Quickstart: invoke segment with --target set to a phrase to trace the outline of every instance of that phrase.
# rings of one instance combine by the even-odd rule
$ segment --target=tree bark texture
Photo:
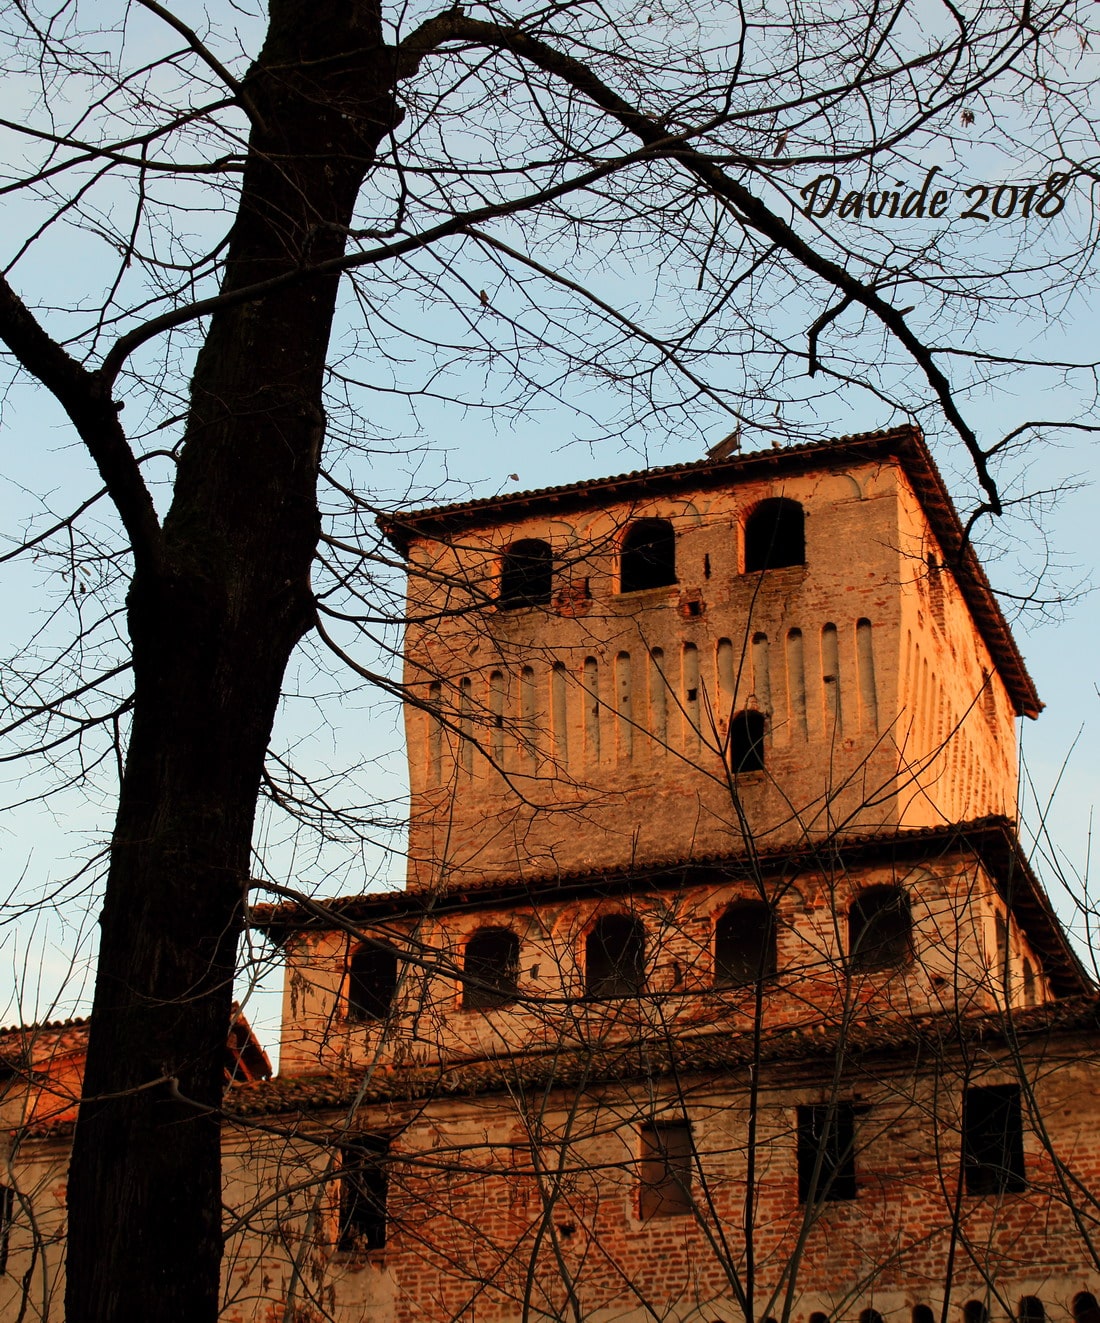
[[[318,535],[316,483],[324,426],[320,393],[339,277],[292,282],[260,301],[239,303],[214,314],[194,374],[188,424],[159,556],[138,562],[128,600],[136,701],[107,879],[86,1078],[70,1169],[66,1307],[68,1323],[208,1323],[218,1315],[221,1242],[220,1106],[236,951],[243,915],[254,813],[262,765],[289,654],[313,618],[309,573]],[[245,81],[253,122],[238,214],[232,229],[222,289],[229,291],[341,255],[357,194],[379,143],[394,124],[393,55],[383,44],[377,6],[343,0],[271,0],[268,41]]]

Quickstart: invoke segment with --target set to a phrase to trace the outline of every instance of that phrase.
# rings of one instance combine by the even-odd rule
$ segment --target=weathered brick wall
[[[901,620],[897,638],[898,720],[890,733],[902,763],[912,773],[899,784],[899,821],[906,825],[934,825],[942,820],[963,821],[989,812],[1015,817],[1017,750],[1013,711],[1005,686],[975,625],[955,578],[910,486],[902,478],[898,484],[899,559],[902,577]]]
[[[749,1240],[755,1319],[789,1313],[793,1323],[807,1323],[813,1310],[853,1323],[862,1309],[876,1308],[888,1323],[906,1323],[918,1303],[939,1312],[948,1288],[952,1321],[970,1298],[988,1302],[994,1323],[1015,1317],[1021,1296],[1039,1296],[1051,1319],[1066,1318],[1075,1292],[1100,1288],[1089,1240],[1100,1173],[1095,1137],[1100,1067],[1093,1038],[1065,1035],[1026,1044],[1021,1061],[1000,1046],[903,1052],[765,1065],[755,1074],[760,1089],[751,1107],[749,1068],[714,1077],[656,1078],[579,1093],[557,1090],[376,1106],[356,1114],[276,1115],[226,1127],[226,1323],[272,1323],[285,1318],[392,1323],[478,1319],[490,1323],[549,1318],[690,1320],[743,1318],[735,1293],[749,1283]],[[37,1245],[31,1273],[31,1233],[25,1220],[14,1229],[0,1318],[44,1319],[43,1291],[58,1318],[64,1193],[64,1142],[33,1141],[19,1151],[20,1189],[34,1189]],[[960,1103],[965,1085],[1025,1082],[1025,1191],[984,1197],[960,1193]],[[363,1129],[393,1135],[386,1248],[353,1253],[338,1249],[338,1189],[330,1147]],[[857,1105],[856,1198],[808,1208],[797,1200],[795,1108],[833,1097]],[[697,1154],[691,1182],[697,1214],[644,1220],[639,1215],[639,1126],[655,1117],[689,1120]],[[750,1120],[755,1119],[753,1205],[746,1228]]]
[[[746,1220],[750,1072],[742,1070],[721,1081],[689,1077],[594,1090],[584,1097],[557,1092],[386,1107],[361,1115],[358,1123],[394,1134],[387,1247],[357,1254],[336,1250],[333,1196],[306,1233],[301,1210],[282,1221],[285,1245],[303,1253],[308,1286],[335,1319],[353,1318],[357,1307],[378,1323],[476,1318],[491,1323],[531,1318],[738,1319],[735,1283],[745,1288],[749,1267]],[[1000,1049],[975,1049],[970,1060],[956,1052],[842,1061],[835,1073],[829,1063],[763,1066],[756,1106],[752,1230],[754,1317],[780,1316],[787,1305],[794,1323],[805,1323],[815,1309],[848,1321],[872,1306],[890,1323],[908,1323],[913,1305],[928,1304],[938,1314],[949,1286],[951,1320],[971,1298],[988,1302],[995,1321],[1013,1317],[1024,1294],[1042,1298],[1050,1318],[1066,1317],[1074,1293],[1100,1287],[1087,1238],[1100,1171],[1094,1142],[1099,1064],[1091,1041],[1053,1040],[1028,1049],[1025,1071]],[[1023,1077],[1032,1088],[1041,1120],[1026,1123],[1024,1192],[982,1196],[960,1193],[960,1105],[965,1085],[1016,1082]],[[795,1107],[833,1096],[857,1105],[857,1197],[808,1209],[797,1201]],[[639,1126],[655,1116],[689,1119],[698,1156],[691,1181],[698,1214],[643,1220],[639,1214]],[[229,1318],[261,1318],[258,1301],[276,1305],[289,1278],[273,1242],[266,1247],[262,1275],[244,1273],[260,1242],[250,1231],[238,1260],[241,1301]],[[299,1186],[319,1161],[302,1165],[303,1148],[268,1172]]]
[[[988,708],[976,700],[992,664],[949,571],[928,569],[928,553],[943,559],[898,464],[863,463],[835,471],[823,470],[628,503],[607,501],[565,517],[546,512],[504,526],[470,527],[449,541],[414,540],[411,546],[406,681],[421,705],[406,709],[412,798],[409,882],[414,887],[695,857],[745,847],[747,832],[758,847],[824,837],[836,829],[931,823],[1006,810],[1014,804],[1014,729],[1003,685],[992,675]],[[746,516],[762,499],[781,495],[800,502],[805,512],[806,564],[744,574],[741,543]],[[618,592],[618,547],[632,520],[666,518],[676,530],[677,584],[639,592]],[[556,559],[555,593],[549,606],[500,611],[495,604],[502,551],[527,537],[548,541]],[[766,770],[729,780],[722,752],[731,713],[747,707],[766,715]],[[940,756],[940,746],[957,734],[959,746]]]
[[[715,923],[732,902],[761,895],[756,883],[730,880],[717,871],[708,882],[685,889],[521,904],[504,909],[467,907],[414,920],[391,919],[368,930],[410,953],[417,962],[403,966],[392,1015],[385,1021],[355,1022],[347,1017],[347,968],[356,940],[339,931],[299,933],[288,946],[280,1069],[286,1074],[378,1064],[471,1059],[503,1052],[548,1051],[579,1036],[598,1037],[607,1033],[607,1006],[584,1000],[584,940],[595,922],[606,914],[628,914],[643,922],[646,935],[646,991],[632,1028],[613,1016],[619,1036],[642,1028],[696,1033],[720,1024],[740,1033],[753,1023],[756,996],[753,988],[715,988]],[[762,1007],[764,1027],[825,1023],[845,1013],[853,998],[887,1014],[991,1007],[1004,1001],[994,915],[1005,910],[986,871],[972,856],[955,853],[914,865],[870,864],[856,873],[831,872],[818,865],[763,880],[763,891],[777,913],[777,976],[767,982]],[[851,898],[868,887],[900,884],[911,897],[913,928],[912,957],[903,968],[853,977],[845,967]],[[494,1011],[463,1009],[461,976],[466,942],[481,928],[508,928],[520,941],[517,1003]],[[1047,999],[1047,986],[1025,933],[1007,916],[1011,1001],[1017,1005]],[[1021,975],[1025,958],[1036,972],[1028,986]]]

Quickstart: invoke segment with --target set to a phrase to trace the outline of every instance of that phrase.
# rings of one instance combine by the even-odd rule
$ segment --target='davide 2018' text
[[[805,204],[800,209],[806,217],[821,219],[833,215],[842,219],[884,221],[927,217],[937,219],[949,215],[986,222],[1016,216],[1049,219],[1058,214],[1065,205],[1069,174],[1051,174],[1043,184],[977,184],[962,190],[961,196],[967,203],[955,213],[956,195],[952,190],[932,187],[940,167],[932,167],[928,171],[920,188],[907,189],[900,181],[895,181],[895,188],[863,191],[844,189],[841,179],[833,174],[822,174],[798,191]]]

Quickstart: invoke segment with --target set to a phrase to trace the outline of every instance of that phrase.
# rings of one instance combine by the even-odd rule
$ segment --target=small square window
[[[832,1106],[822,1105],[799,1106],[797,1110],[797,1161],[799,1202],[853,1200],[856,1196],[854,1109],[853,1104],[840,1102]]]
[[[966,1193],[973,1195],[986,1195],[1025,1190],[1022,1118],[1019,1086],[1000,1085],[966,1088],[963,1101],[963,1158]]]
[[[657,1217],[687,1215],[693,1212],[692,1186],[693,1150],[690,1124],[682,1121],[672,1122],[652,1122],[641,1127],[641,1149],[639,1215],[644,1220]]]

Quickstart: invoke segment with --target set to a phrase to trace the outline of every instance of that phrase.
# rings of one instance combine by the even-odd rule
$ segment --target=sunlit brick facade
[[[255,921],[279,944],[287,962],[279,1077],[232,1086],[226,1096],[226,1319],[394,1323],[584,1321],[956,1323],[1068,1317],[1099,1323],[1100,1259],[1092,1241],[1100,1181],[1097,1000],[1015,836],[1016,717],[1038,715],[1037,695],[918,432],[902,429],[390,517],[383,529],[409,566],[405,675],[412,825],[405,890],[258,910]],[[43,1281],[57,1283],[65,1128],[43,1123],[17,1129],[11,1170],[39,1222]],[[31,1240],[15,1215],[7,1286],[14,1302]]]

